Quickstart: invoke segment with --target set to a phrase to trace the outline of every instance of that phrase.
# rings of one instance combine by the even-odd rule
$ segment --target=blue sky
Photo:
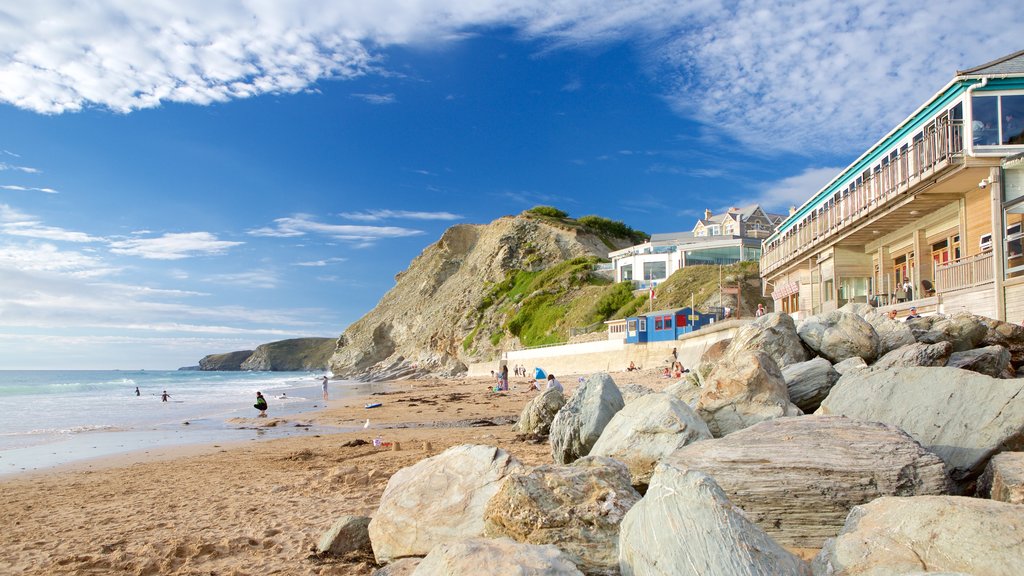
[[[193,364],[203,356],[296,336],[336,336],[375,305],[413,258],[455,223],[485,223],[539,204],[555,205],[575,216],[601,214],[650,233],[690,229],[698,213],[757,201],[778,212],[802,201],[953,77],[954,72],[1020,50],[1021,11],[1005,3],[938,2],[924,12],[874,1],[845,3],[701,2],[461,1],[297,2],[62,2],[0,3],[0,369],[171,368]]]

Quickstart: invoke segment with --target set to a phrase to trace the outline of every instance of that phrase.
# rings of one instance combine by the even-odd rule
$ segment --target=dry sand
[[[307,421],[358,429],[354,432],[222,445],[209,445],[170,449],[145,456],[131,455],[5,478],[0,483],[1,550],[0,574],[187,574],[191,575],[298,574],[365,575],[375,570],[372,556],[320,560],[310,552],[324,532],[343,514],[372,516],[389,477],[398,470],[454,445],[470,443],[500,446],[530,466],[551,462],[549,446],[517,439],[509,423],[533,395],[525,378],[512,378],[513,391],[493,393],[490,379],[428,380],[396,382],[388,393],[330,401],[326,409],[285,420],[244,420],[238,425],[290,425]],[[639,383],[659,390],[669,383],[652,370],[612,374],[618,386]],[[370,442],[378,435],[386,442],[400,444],[400,451],[371,445],[344,446],[355,439]],[[570,395],[578,383],[576,374],[560,379]],[[364,409],[366,402],[382,402],[381,408]],[[370,428],[361,428],[368,417]]]

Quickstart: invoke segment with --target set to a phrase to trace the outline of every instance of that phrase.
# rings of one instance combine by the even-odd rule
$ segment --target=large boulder
[[[997,378],[1004,377],[1010,369],[1010,353],[1008,349],[1000,345],[992,345],[961,352],[954,352],[948,359],[947,366],[976,372]],[[1011,372],[1008,377],[1013,377]]]
[[[948,342],[939,342],[934,344],[918,343],[913,343],[891,351],[880,358],[872,365],[872,369],[894,369],[915,366],[944,366],[950,357],[952,350],[952,345]]]
[[[947,317],[936,319],[926,332],[916,335],[919,342],[932,343],[945,341],[951,343],[953,347],[953,352],[960,352],[976,348],[988,334],[988,327],[985,322],[986,318],[968,313],[960,312]]]
[[[838,310],[852,313],[864,319],[874,328],[879,340],[878,356],[882,356],[890,351],[916,342],[914,335],[905,322],[891,319],[886,315],[879,312],[872,306],[861,303],[848,303]]]
[[[851,507],[887,495],[945,494],[948,484],[942,460],[924,449],[905,432],[884,424],[831,416],[807,416],[766,421],[716,440],[692,444],[673,453],[665,461],[681,468],[700,470],[712,476],[734,504],[742,508],[750,519],[783,546],[801,548],[820,548],[825,539],[838,534]]]
[[[877,358],[879,351],[879,338],[872,325],[862,318],[852,313],[836,310],[825,314],[808,317],[798,325],[797,331],[804,344],[810,349],[833,363],[837,363],[852,357],[860,357],[870,364]]]
[[[624,403],[627,404],[636,399],[655,392],[652,388],[639,384],[630,384],[620,388],[620,392],[623,397]]]
[[[744,351],[727,356],[709,375],[696,406],[696,411],[707,424],[714,437],[720,437],[762,421],[778,417],[802,415],[801,410],[790,402],[785,381],[775,361],[763,352]]]
[[[624,407],[624,401],[620,392],[613,379],[606,373],[599,373],[588,377],[582,382],[568,401],[557,413],[550,427],[550,440],[553,458],[556,463],[566,464],[587,455],[607,424],[615,414]]]
[[[993,457],[979,480],[979,493],[985,497],[1012,504],[1024,504],[1024,452],[1003,452]]]
[[[1024,435],[1024,380],[998,379],[968,371],[944,367],[912,367],[899,370],[862,371],[842,376],[815,414],[844,416],[885,423],[899,427],[946,462],[950,476],[960,491],[971,491],[973,483],[993,454],[1020,446]]]
[[[841,375],[845,375],[846,373],[862,369],[867,367],[867,364],[862,357],[852,357],[833,365],[833,369]]]
[[[405,556],[422,556],[430,552],[436,545],[482,535],[484,528],[484,507],[499,488],[500,481],[510,474],[523,470],[523,465],[501,448],[479,445],[461,445],[402,469],[390,478],[381,498],[379,507],[368,527],[375,558],[382,563]]]
[[[909,574],[961,573],[990,576],[1019,576],[1024,565],[1024,547],[1021,543],[1024,532],[1024,507],[979,499],[951,496],[920,496],[911,498],[885,497],[854,508],[839,535],[826,544],[814,561],[815,576],[885,576]]]
[[[741,327],[732,339],[725,356],[731,356],[745,352],[763,352],[773,359],[779,367],[808,360],[811,356],[802,344],[792,317],[784,313],[768,313]]]
[[[642,496],[630,486],[629,472],[622,463],[606,457],[586,456],[569,465],[544,465],[527,472],[509,476],[487,506],[485,513],[485,535],[489,537],[508,537],[523,543],[557,545],[579,569],[588,574],[618,575],[618,548],[619,524],[626,513]]]
[[[456,542],[438,545],[421,561],[413,572],[412,576],[531,576],[535,575],[568,576],[583,576],[566,555],[555,546],[524,544],[507,539],[470,538]]]
[[[743,511],[732,503],[711,476],[696,470],[689,470],[664,462],[656,470],[647,493],[626,515],[620,527],[619,563],[622,576],[769,576],[810,575],[810,568],[804,561],[787,551],[747,518]]]
[[[1024,326],[985,317],[979,317],[980,321],[988,328],[985,336],[979,343],[983,346],[998,345],[1006,347],[1010,353],[1013,366],[1024,366]]]
[[[702,388],[689,379],[684,378],[664,388],[662,392],[670,395],[682,401],[692,408],[695,407],[700,396]]]
[[[828,360],[819,357],[808,361],[794,364],[782,368],[781,372],[787,386],[790,401],[806,413],[814,412],[840,377],[840,375]]]
[[[368,527],[371,518],[360,516],[343,516],[337,520],[327,532],[321,536],[316,551],[318,555],[342,556],[350,552],[362,550],[370,553],[371,549]]]
[[[612,457],[628,466],[633,486],[645,489],[656,465],[662,458],[683,446],[699,440],[713,438],[705,422],[684,402],[669,394],[659,393],[642,397],[628,404],[612,418],[589,454]]]
[[[553,388],[548,389],[534,397],[523,409],[513,429],[519,433],[541,436],[547,436],[555,416],[564,405],[566,401],[562,391]]]

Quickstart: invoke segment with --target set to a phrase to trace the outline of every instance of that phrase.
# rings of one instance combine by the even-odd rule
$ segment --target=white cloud
[[[7,270],[6,274],[13,270],[37,272],[60,273],[76,278],[96,278],[112,275],[121,269],[107,265],[99,258],[76,251],[62,250],[53,244],[45,243],[31,243],[26,245],[0,245],[0,270]],[[9,282],[6,277],[4,282]]]
[[[361,3],[301,0],[199,2],[195,0],[148,2],[40,0],[8,3],[0,20],[0,101],[46,114],[98,106],[125,112],[171,102],[205,104],[269,93],[291,93],[310,90],[321,79],[343,79],[379,72],[387,76],[380,50],[395,45],[432,45],[456,42],[488,27],[513,27],[524,37],[546,42],[548,51],[631,41],[649,73],[663,83],[663,98],[679,112],[704,122],[708,130],[727,134],[744,145],[770,151],[856,150],[873,141],[950,79],[955,69],[979,64],[1019,49],[1020,11],[1013,2],[978,4],[940,0],[923,9],[918,4],[865,0],[847,2],[763,0],[641,0],[596,3],[588,0],[503,0],[496,2],[466,2],[462,0],[381,0]],[[371,101],[391,102],[392,94],[360,94]]]
[[[756,203],[767,209],[778,213],[787,214],[789,207],[801,205],[822,188],[843,169],[836,167],[824,167],[822,168],[809,168],[798,174],[767,185],[756,198],[752,199],[748,203]]]
[[[254,236],[287,237],[301,236],[312,233],[318,234],[341,240],[371,244],[378,239],[407,237],[423,234],[423,231],[409,228],[389,226],[364,226],[333,224],[328,224],[315,221],[310,215],[299,214],[292,217],[281,218],[274,220],[276,227],[266,227],[252,230],[248,233]]]
[[[158,237],[150,238],[135,238],[110,242],[110,252],[117,254],[137,256],[147,259],[166,260],[177,260],[196,256],[223,255],[230,248],[244,243],[238,242],[219,240],[216,235],[208,232],[191,232],[189,233],[168,233]]]
[[[280,280],[274,272],[267,270],[253,270],[239,273],[230,273],[216,274],[205,277],[204,281],[213,283],[264,289],[271,289],[275,288],[279,285]]]
[[[294,264],[294,266],[307,267],[325,267],[329,265],[344,262],[348,259],[345,258],[336,257],[330,258],[312,261],[298,262]]]
[[[0,189],[15,191],[35,191],[52,194],[57,194],[59,191],[49,188],[27,187],[16,185],[0,185]]]
[[[0,161],[0,171],[10,170],[11,171],[18,171],[31,174],[37,174],[42,172],[37,169],[30,167],[15,165],[8,164]]]
[[[360,99],[372,104],[378,105],[387,104],[391,104],[397,102],[397,98],[393,93],[383,94],[357,93],[353,93],[352,96]]]
[[[448,212],[433,212],[413,211],[380,209],[378,210],[370,210],[359,212],[348,212],[340,213],[339,216],[347,219],[361,221],[378,221],[388,219],[434,220],[450,221],[462,219],[464,216]]]

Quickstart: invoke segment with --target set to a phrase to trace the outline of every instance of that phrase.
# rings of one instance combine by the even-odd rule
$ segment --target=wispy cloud
[[[243,244],[242,242],[227,241],[218,239],[216,235],[208,232],[191,232],[189,233],[168,233],[158,237],[148,238],[135,238],[110,242],[109,246],[112,253],[139,257],[147,259],[164,260],[177,260],[191,257],[202,256],[223,255],[229,248]]]
[[[56,194],[59,192],[57,190],[50,188],[27,187],[18,185],[0,185],[0,189],[15,191],[35,191],[52,194]]]
[[[457,42],[485,27],[513,27],[524,38],[542,41],[548,51],[626,42],[636,46],[641,66],[658,80],[664,100],[681,114],[693,118],[749,147],[775,151],[856,150],[886,131],[950,78],[953,72],[1020,49],[1020,11],[1013,2],[991,3],[982,10],[970,2],[939,0],[924,10],[914,3],[857,0],[839,5],[823,1],[752,0],[683,2],[667,0],[597,3],[585,0],[477,2],[458,0],[382,0],[370,3],[293,0],[257,3],[235,0],[213,3],[70,3],[57,0],[41,0],[8,5],[0,22],[0,101],[43,113],[59,113],[99,105],[122,113],[172,102],[206,104],[270,93],[293,93],[311,90],[321,79],[344,79],[376,73],[388,75],[381,51],[394,45],[434,45]],[[394,94],[354,94],[378,105],[395,102]],[[971,38],[951,49],[948,38]],[[61,14],[60,25],[54,25],[54,13]]]
[[[10,151],[6,150],[0,150],[0,154],[17,158],[18,158],[22,157],[20,155]]]
[[[81,243],[99,242],[105,239],[93,236],[83,232],[72,231],[57,227],[43,225],[37,218],[20,212],[6,204],[0,204],[0,235],[23,237],[45,240]]]
[[[307,234],[317,234],[340,240],[355,242],[362,246],[367,246],[380,239],[408,237],[423,234],[422,230],[391,226],[372,226],[333,224],[318,222],[308,215],[300,214],[274,220],[274,226],[251,230],[249,234],[255,236],[278,237],[290,237],[303,236]]]
[[[25,245],[0,244],[0,272],[4,273],[5,279],[0,284],[9,283],[11,271],[58,273],[74,278],[83,279],[92,279],[113,275],[121,269],[108,265],[96,256],[77,251],[64,250],[51,243],[30,243]]]
[[[35,168],[24,166],[13,165],[2,162],[0,162],[0,171],[18,171],[31,174],[37,174],[42,172]]]
[[[272,289],[278,287],[280,280],[275,272],[268,270],[254,270],[236,273],[230,273],[216,274],[205,277],[203,280],[211,283],[265,289]]]
[[[365,101],[371,104],[379,105],[397,103],[397,97],[392,93],[383,94],[363,93],[353,93],[352,96]]]
[[[293,266],[308,267],[325,267],[329,265],[344,262],[348,259],[345,258],[337,257],[329,258],[312,261],[296,262]]]
[[[740,201],[741,204],[757,203],[769,210],[785,214],[790,206],[799,206],[819,190],[841,171],[841,167],[823,167],[821,168],[809,168],[798,174],[769,184],[754,198],[746,202]]]
[[[389,219],[432,220],[450,221],[462,219],[463,216],[449,212],[436,212],[414,211],[381,209],[377,210],[370,210],[359,212],[345,212],[338,214],[343,218],[360,221],[377,221]]]

